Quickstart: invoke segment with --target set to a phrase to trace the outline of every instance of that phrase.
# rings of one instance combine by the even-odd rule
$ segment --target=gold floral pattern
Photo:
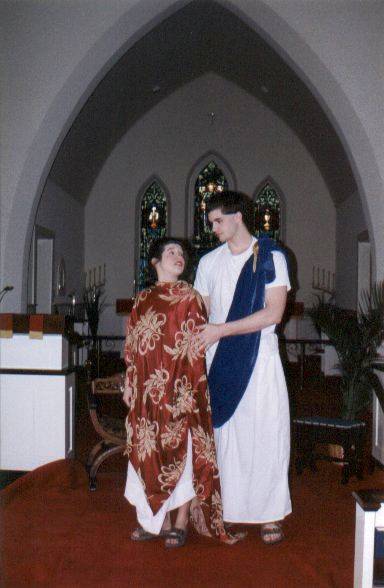
[[[161,369],[156,369],[144,383],[143,402],[147,403],[148,394],[154,404],[159,404],[159,403],[165,394],[166,385],[169,379],[169,373],[166,369],[160,368]]]
[[[153,451],[157,451],[157,437],[159,429],[159,425],[156,421],[152,422],[142,416],[139,420],[136,426],[137,446],[138,457],[139,461],[144,461],[147,455],[150,456]]]
[[[146,299],[151,292],[152,291],[151,288],[148,288],[144,289],[138,293],[135,299],[133,308],[137,308],[138,305],[146,300]]]
[[[200,501],[197,499],[193,499],[190,510],[190,517],[193,524],[198,533],[204,536],[210,537],[211,533],[209,532],[201,505]]]
[[[197,457],[197,459],[202,459],[207,463],[211,464],[213,468],[217,468],[216,452],[215,448],[214,439],[212,435],[208,432],[204,431],[200,424],[197,428],[192,427],[192,438],[194,450]]]
[[[211,525],[213,529],[215,529],[217,535],[221,534],[224,530],[223,519],[223,512],[222,501],[220,493],[216,489],[212,496],[212,500]]]
[[[132,450],[133,438],[133,428],[129,420],[129,416],[128,415],[125,421],[125,426],[127,434],[126,449],[124,453],[125,455],[129,455],[130,454]]]
[[[201,296],[194,290],[185,282],[180,281],[175,283],[175,285],[169,287],[169,291],[159,296],[162,300],[168,302],[172,306],[179,304],[183,302],[189,302],[195,299],[201,311],[203,302]]]
[[[175,422],[170,422],[165,426],[165,430],[161,435],[161,442],[163,448],[167,448],[176,449],[180,445],[181,441],[185,438],[185,434],[186,424],[184,420],[180,420]]]
[[[134,352],[138,351],[141,355],[145,355],[146,353],[155,349],[156,342],[160,339],[162,332],[161,327],[166,323],[166,315],[162,313],[157,313],[151,306],[140,319],[132,330],[130,336],[129,345]]]
[[[168,466],[161,466],[161,474],[157,477],[161,485],[161,489],[169,494],[170,494],[176,484],[180,478],[185,466],[187,456],[186,453],[182,460],[173,459],[175,461]]]
[[[221,541],[232,542],[233,538],[226,534],[222,522],[220,507],[220,491],[206,378],[204,354],[199,351],[194,336],[206,321],[205,310],[199,295],[185,282],[161,283],[140,293],[137,297],[128,322],[125,350],[126,370],[126,398],[129,405],[129,412],[126,423],[127,435],[127,454],[142,483],[147,501],[155,515],[174,490],[185,468],[189,435],[192,443],[193,487],[197,496],[192,518],[199,532],[219,536]]]
[[[165,405],[168,410],[172,413],[173,419],[189,413],[198,412],[196,405],[195,395],[195,391],[193,390],[192,383],[188,381],[187,375],[185,375],[175,380],[174,389],[174,401],[172,405],[168,404]]]
[[[199,344],[195,336],[199,331],[199,330],[194,319],[191,318],[181,323],[181,330],[175,333],[175,345],[172,349],[169,345],[164,345],[164,350],[171,355],[174,361],[181,359],[187,358],[190,365],[192,365],[197,358],[203,357],[203,353],[199,348]]]

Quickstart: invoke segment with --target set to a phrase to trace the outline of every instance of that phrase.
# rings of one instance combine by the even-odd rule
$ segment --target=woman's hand
[[[132,393],[133,391],[131,387],[126,384],[125,387],[125,389],[123,395],[123,401],[129,409],[131,407]]]
[[[207,324],[199,326],[199,332],[196,336],[200,350],[206,350],[210,347],[220,339],[222,335],[222,325],[218,324]]]

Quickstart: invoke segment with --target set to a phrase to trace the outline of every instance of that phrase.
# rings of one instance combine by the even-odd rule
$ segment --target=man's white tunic
[[[262,523],[281,520],[292,511],[288,483],[288,473],[290,450],[290,426],[288,398],[285,378],[279,354],[275,325],[262,329],[258,357],[248,386],[233,416],[221,427],[214,430],[222,493],[224,520],[229,522]],[[202,296],[209,296],[210,304],[209,323],[224,323],[233,299],[237,281],[244,264],[252,254],[254,239],[248,249],[239,255],[233,255],[226,243],[201,258],[194,286]],[[266,288],[284,286],[291,288],[284,254],[273,251],[276,278]],[[218,344],[214,344],[207,352],[207,366],[208,372]]]

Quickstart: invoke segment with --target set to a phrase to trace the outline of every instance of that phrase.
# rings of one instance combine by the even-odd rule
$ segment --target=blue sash
[[[248,385],[258,354],[261,331],[227,337],[220,340],[210,369],[208,379],[211,401],[213,426],[217,428],[223,425],[234,413]],[[275,270],[273,260],[272,251],[279,251],[284,252],[273,240],[267,237],[260,237],[257,243],[258,247],[257,260],[253,254],[245,263],[238,279],[232,303],[226,321],[231,322],[248,316],[264,307],[265,293],[265,284],[272,282],[275,278]]]

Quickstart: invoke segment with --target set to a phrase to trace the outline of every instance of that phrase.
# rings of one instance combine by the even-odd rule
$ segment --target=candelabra
[[[100,288],[105,286],[106,280],[106,265],[104,262],[103,266],[99,265],[91,268],[85,272],[85,289],[90,291],[92,287]]]
[[[329,297],[329,301],[333,300],[335,296],[335,274],[328,270],[328,271],[323,268],[313,266],[312,273],[312,289],[317,291],[321,293],[321,298],[323,302],[326,295],[330,296]]]

